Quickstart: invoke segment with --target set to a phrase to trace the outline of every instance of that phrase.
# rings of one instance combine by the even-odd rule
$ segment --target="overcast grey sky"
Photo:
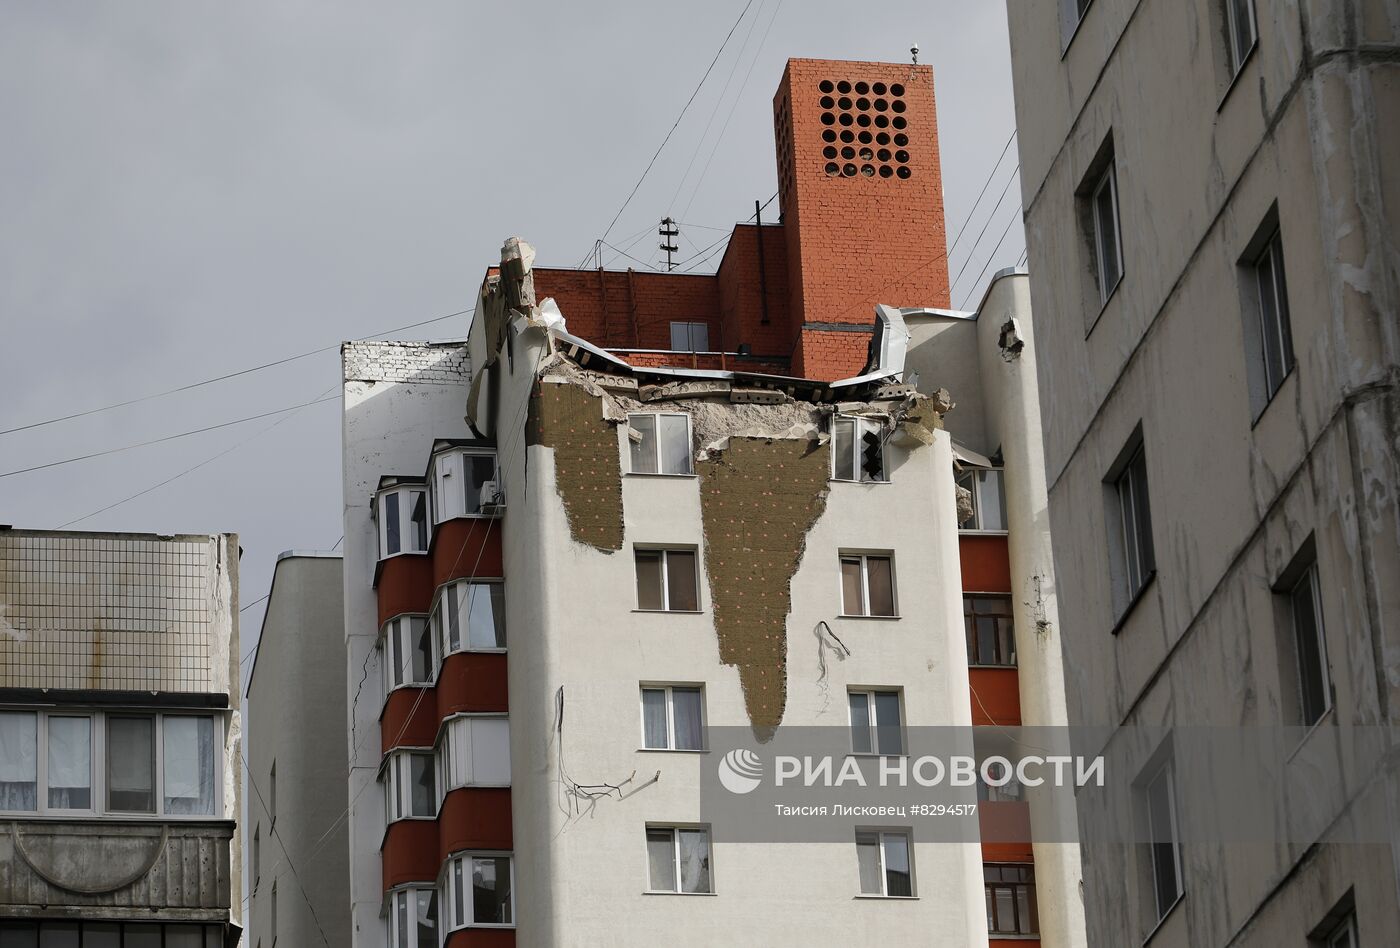
[[[510,234],[531,240],[542,264],[574,266],[608,224],[681,109],[745,2],[351,2],[156,0],[121,4],[15,0],[0,20],[0,430],[133,398],[470,307],[483,272]],[[948,228],[955,235],[1014,127],[1005,18],[1002,3],[891,0],[876,6],[829,0],[757,0],[610,239],[618,247],[668,212],[683,222],[682,254],[709,244],[776,190],[770,102],[787,56],[907,61],[914,40],[935,69]],[[0,523],[52,529],[125,499],[228,450],[227,455],[113,509],[73,524],[74,529],[239,533],[244,550],[241,595],[245,604],[265,595],[278,551],[331,547],[341,535],[338,408],[328,404],[48,470],[0,478]],[[0,437],[0,473],[302,404],[338,390],[338,356],[334,351],[190,392]],[[1020,202],[1013,185],[952,293],[955,306],[981,289],[976,277]],[[1012,148],[950,261],[956,274],[1015,164]],[[463,337],[465,316],[402,334],[405,339]],[[987,272],[1017,262],[1024,241],[1014,224]],[[243,651],[252,649],[263,610],[244,613]],[[643,261],[656,261],[651,234],[630,250]]]

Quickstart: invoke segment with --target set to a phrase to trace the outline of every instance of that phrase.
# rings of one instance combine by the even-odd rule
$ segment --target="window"
[[[979,801],[992,803],[1013,802],[1021,802],[1024,797],[1024,788],[1016,778],[1014,768],[997,761],[988,761],[979,767],[977,775],[977,796]],[[987,776],[993,779],[996,783],[989,783],[982,773],[983,765],[987,771]]]
[[[658,413],[654,414],[630,414],[628,418],[630,433],[630,473],[637,474],[693,475],[692,440],[689,415],[682,413]]]
[[[215,799],[214,776],[214,724],[213,717],[186,715],[163,717],[163,792],[165,813],[184,815],[213,815]]]
[[[38,758],[37,715],[32,712],[0,711],[0,809],[8,811],[35,811],[38,807]]]
[[[223,948],[225,926],[221,924],[128,922],[26,921],[0,919],[0,946],[8,948],[77,948],[80,944],[85,948],[169,948]]]
[[[260,825],[255,828],[252,839],[251,852],[253,887],[255,892],[260,881],[261,873],[260,842]]]
[[[1238,72],[1257,42],[1257,28],[1253,0],[1225,0],[1231,71],[1232,76]]]
[[[707,894],[713,892],[711,872],[710,837],[708,828],[649,826],[645,829],[649,868],[649,891],[684,894]]]
[[[380,777],[385,786],[386,824],[409,818],[434,818],[437,813],[438,798],[435,776],[436,764],[433,752],[425,750],[395,751],[388,755]]]
[[[1294,357],[1280,232],[1275,224],[1262,249],[1246,266],[1248,284],[1246,293],[1258,323],[1253,332],[1247,332],[1248,340],[1254,352],[1251,357],[1255,376],[1263,383],[1263,391],[1254,396],[1256,415],[1272,399],[1293,367]]]
[[[867,482],[888,482],[884,459],[884,425],[880,420],[837,415],[832,422],[832,457],[833,461],[832,478],[836,480]]]
[[[956,485],[970,491],[972,504],[972,516],[960,523],[960,528],[965,530],[1004,531],[1008,529],[1006,510],[1003,473],[1002,469],[966,468],[956,476]]]
[[[437,913],[437,891],[433,888],[406,888],[393,891],[389,897],[388,911],[389,945],[393,948],[437,948],[438,942]]]
[[[504,587],[502,582],[476,582],[463,580],[448,584],[441,588],[432,621],[436,629],[435,637],[444,655],[448,652],[504,649],[506,645]]]
[[[1122,459],[1114,465],[1109,481],[1111,488],[1110,515],[1110,546],[1113,550],[1117,575],[1115,603],[1119,617],[1123,615],[1155,572],[1155,563],[1144,447],[1140,428],[1130,440],[1122,455]]]
[[[1173,776],[1171,765],[1167,762],[1144,786],[1150,858],[1157,920],[1163,918],[1183,893],[1179,851],[1179,838],[1175,808]]]
[[[703,691],[699,686],[658,686],[641,687],[643,730],[643,746],[648,749],[671,750],[703,750],[705,746],[704,736]]]
[[[897,616],[894,583],[893,560],[891,555],[844,554],[840,555],[842,589],[842,615],[850,617],[892,617]]]
[[[508,718],[503,716],[460,715],[448,719],[437,750],[440,782],[443,793],[458,787],[473,786],[511,786],[510,730]]]
[[[913,897],[911,851],[908,832],[856,831],[856,845],[861,893],[868,896],[891,897]]]
[[[1321,607],[1317,563],[1313,560],[1303,567],[1301,575],[1291,582],[1286,592],[1294,648],[1299,698],[1298,710],[1302,725],[1311,726],[1322,718],[1331,706],[1331,691]]]
[[[107,718],[108,796],[108,809],[114,811],[154,813],[156,809],[155,781],[155,718],[150,716],[131,717],[114,715]]]
[[[982,595],[964,596],[964,612],[969,664],[983,666],[1017,666],[1011,600],[1009,596]]]
[[[709,352],[708,331],[708,325],[703,322],[672,321],[670,325],[672,351],[691,352]]]
[[[431,685],[436,668],[435,643],[427,617],[416,615],[403,615],[390,620],[384,625],[384,648],[385,692],[404,685]]]
[[[93,809],[92,781],[92,721],[90,716],[47,715],[47,786],[48,806],[50,810],[77,811],[89,811]],[[208,757],[212,768],[212,748]]]
[[[853,754],[899,755],[903,752],[900,692],[892,691],[854,691],[848,692]]]
[[[428,551],[429,541],[428,497],[426,488],[400,488],[380,491],[377,496],[376,515],[378,525],[381,559],[401,553],[419,553]]]
[[[1354,911],[1346,916],[1326,938],[1324,942],[1326,948],[1360,948],[1360,944],[1356,917]]]
[[[444,901],[443,916],[449,928],[496,926],[514,926],[513,895],[513,860],[509,854],[493,853],[469,853],[451,857],[444,871]]]
[[[1034,934],[1038,932],[1038,923],[1033,866],[1021,864],[986,864],[984,868],[985,897],[989,934]]]
[[[430,463],[430,476],[429,483],[432,495],[433,523],[441,523],[447,520],[462,517],[482,516],[482,487],[488,482],[497,482],[497,466],[495,453],[491,451],[459,449],[450,449],[434,454]]]
[[[270,828],[275,826],[276,814],[276,764],[275,761],[271,764],[269,771],[267,808],[269,812]]]
[[[270,910],[269,914],[270,932],[272,944],[276,944],[278,928],[277,915],[277,885],[274,879],[270,893]]]
[[[1096,258],[1098,283],[1102,302],[1106,302],[1121,278],[1123,270],[1115,166],[1111,158],[1109,164],[1095,184],[1090,197],[1093,223],[1094,246]]]
[[[670,550],[635,548],[638,609],[648,611],[667,611],[694,612],[699,611],[696,550]]]

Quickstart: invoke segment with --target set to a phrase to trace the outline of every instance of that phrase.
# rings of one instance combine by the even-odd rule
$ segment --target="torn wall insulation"
[[[806,439],[771,439],[731,436],[725,450],[697,463],[707,572],[721,662],[738,667],[748,715],[758,741],[768,742],[783,718],[786,695],[787,618],[791,607],[791,583],[804,553],[807,535],[826,507],[830,459],[828,444]]]
[[[572,539],[609,554],[623,547],[623,516],[620,460],[614,424],[604,419],[602,401],[576,384],[537,382],[530,398],[526,427],[526,444],[552,448],[554,455],[556,488],[563,502]]]

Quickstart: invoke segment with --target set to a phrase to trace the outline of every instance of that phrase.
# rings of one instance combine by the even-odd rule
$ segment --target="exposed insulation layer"
[[[748,715],[759,741],[768,741],[783,718],[786,695],[787,618],[791,607],[791,582],[803,556],[807,534],[826,507],[830,457],[828,445],[807,439],[770,439],[730,436],[726,450],[696,464],[701,481],[701,503],[707,570],[721,662],[738,667]]]
[[[623,544],[623,518],[620,458],[614,425],[604,419],[602,401],[576,384],[539,382],[530,398],[526,434],[527,444],[553,448],[556,488],[564,505],[572,539],[607,553],[621,551]]]

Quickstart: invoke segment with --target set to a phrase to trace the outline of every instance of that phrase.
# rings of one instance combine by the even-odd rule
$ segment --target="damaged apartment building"
[[[240,942],[242,917],[241,850],[239,834],[241,735],[238,678],[238,545],[236,536],[35,531],[0,527],[0,819],[0,946],[7,948],[232,948]]]
[[[725,843],[701,817],[698,796],[711,727],[747,728],[762,743],[789,726],[849,729],[853,754],[901,755],[888,736],[913,725],[1063,725],[1065,698],[1045,507],[1031,323],[1025,274],[998,273],[975,313],[950,310],[932,77],[928,66],[790,60],[774,101],[781,223],[737,225],[714,275],[539,268],[530,245],[512,238],[486,273],[465,343],[352,342],[343,346],[344,578],[353,944],[364,947],[837,943],[1084,946],[1077,844],[1036,832],[1062,818],[1051,795],[1009,786],[980,796],[1023,832],[972,843],[935,842],[918,823],[858,827],[841,843]]]

